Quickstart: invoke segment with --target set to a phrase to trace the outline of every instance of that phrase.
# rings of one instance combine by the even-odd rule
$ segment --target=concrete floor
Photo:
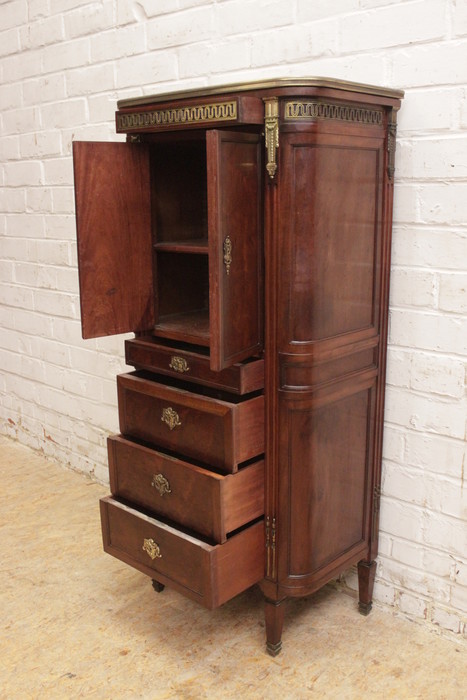
[[[310,599],[293,601],[287,607],[282,652],[275,660],[265,654],[262,600],[256,587],[211,613],[168,589],[156,595],[149,579],[102,552],[97,499],[106,493],[106,488],[78,474],[68,471],[10,440],[0,437],[1,512],[0,525],[2,588],[0,603],[0,696],[2,700],[93,698],[104,699],[216,698],[281,700],[309,698],[359,699],[368,693],[377,698],[444,699],[460,700],[467,697],[466,648],[376,607],[367,619],[357,613],[355,599],[329,586]]]

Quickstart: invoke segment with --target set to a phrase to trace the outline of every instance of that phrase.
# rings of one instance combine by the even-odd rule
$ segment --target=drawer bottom
[[[163,523],[107,496],[100,501],[104,550],[161,583],[171,587],[210,609],[217,607],[261,580],[264,575],[264,523],[260,521],[239,532],[220,545],[211,545]]]

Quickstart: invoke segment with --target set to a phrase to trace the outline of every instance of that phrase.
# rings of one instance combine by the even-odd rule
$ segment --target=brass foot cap
[[[164,590],[165,586],[166,585],[162,584],[156,580],[152,580],[152,584],[153,588],[156,592],[161,592]]]
[[[278,655],[280,652],[282,648],[282,640],[274,644],[269,642],[267,642],[266,649],[268,654],[274,657]]]
[[[365,616],[369,614],[372,608],[372,603],[365,603],[359,602],[358,608],[360,613],[361,614]]]

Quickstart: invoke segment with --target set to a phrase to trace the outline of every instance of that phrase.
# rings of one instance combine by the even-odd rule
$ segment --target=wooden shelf
[[[191,312],[178,314],[161,317],[154,329],[154,335],[175,340],[180,340],[184,342],[196,344],[204,346],[209,346],[210,339],[209,314],[207,310],[199,310]]]
[[[166,242],[159,242],[154,244],[155,251],[180,253],[199,254],[208,254],[208,240],[204,238],[199,239],[187,240],[182,240]]]

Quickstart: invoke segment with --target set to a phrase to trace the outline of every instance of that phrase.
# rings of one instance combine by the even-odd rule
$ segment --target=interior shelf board
[[[209,314],[207,310],[199,310],[190,312],[170,315],[160,318],[154,329],[154,334],[163,337],[176,340],[181,340],[189,343],[193,343],[204,346],[209,346],[210,339],[209,324]]]
[[[167,252],[173,252],[197,254],[208,254],[208,240],[204,237],[199,239],[170,241],[158,242],[154,244],[154,248],[158,251]]]

